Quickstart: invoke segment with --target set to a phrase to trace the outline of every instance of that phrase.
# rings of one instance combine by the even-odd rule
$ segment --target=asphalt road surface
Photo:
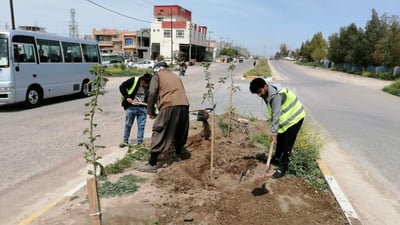
[[[280,82],[292,88],[303,103],[310,119],[321,127],[327,141],[327,146],[322,156],[330,168],[364,224],[398,224],[400,217],[400,200],[399,196],[400,184],[400,176],[398,172],[400,168],[400,97],[395,97],[380,90],[391,82],[367,78],[319,69],[299,66],[285,61],[269,61],[276,73],[282,78]]]

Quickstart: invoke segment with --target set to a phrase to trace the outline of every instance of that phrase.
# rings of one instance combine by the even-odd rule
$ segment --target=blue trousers
[[[137,124],[138,128],[137,133],[137,144],[143,144],[145,126],[147,115],[147,108],[142,106],[130,106],[130,107],[126,109],[126,113],[125,122],[124,132],[123,141],[128,143],[130,134],[131,133],[131,129],[135,120],[136,117],[137,119]]]

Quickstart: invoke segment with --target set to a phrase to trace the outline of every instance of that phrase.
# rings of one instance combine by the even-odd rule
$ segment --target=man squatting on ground
[[[152,76],[151,74],[145,74],[139,77],[133,77],[123,82],[119,87],[120,92],[122,95],[122,100],[121,104],[126,112],[125,121],[123,141],[119,146],[121,148],[126,147],[128,144],[130,134],[132,126],[134,122],[135,118],[137,118],[137,144],[139,145],[143,143],[145,126],[147,114],[147,106],[148,90],[149,86]]]
[[[250,82],[250,89],[251,93],[256,94],[263,99],[267,106],[269,113],[269,117],[272,123],[271,136],[271,144],[277,143],[275,153],[270,163],[278,167],[273,174],[267,174],[267,176],[272,176],[272,178],[280,178],[284,176],[288,169],[291,152],[295,142],[297,134],[300,129],[306,114],[301,102],[297,98],[295,94],[287,88],[283,87],[279,84],[268,84],[263,78],[256,78]],[[268,165],[266,167],[266,173],[270,169]]]
[[[137,170],[144,172],[157,172],[157,163],[158,155],[164,151],[167,151],[173,143],[175,150],[175,158],[178,159],[181,157],[183,147],[186,143],[189,129],[189,102],[181,79],[175,74],[167,69],[168,65],[164,62],[160,62],[154,66],[155,73],[152,78],[149,89],[148,108],[147,107],[149,117],[155,120],[153,124],[151,141],[150,158],[149,163],[138,166]],[[156,104],[159,111],[159,115],[156,115]]]

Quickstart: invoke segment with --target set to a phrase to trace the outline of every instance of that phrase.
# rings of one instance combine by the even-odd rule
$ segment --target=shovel
[[[266,164],[266,168],[267,168],[265,172],[264,177],[270,177],[274,174],[273,173],[269,173],[269,171],[271,168],[270,164],[272,156],[272,152],[274,148],[275,144],[276,143],[272,142],[271,141],[269,149],[268,156]]]

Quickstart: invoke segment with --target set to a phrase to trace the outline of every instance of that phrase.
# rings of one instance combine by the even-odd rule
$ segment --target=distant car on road
[[[101,55],[102,62],[102,66],[106,68],[109,68],[115,66],[113,65],[118,65],[124,62],[122,55],[116,54],[108,54],[106,53]]]
[[[155,61],[153,60],[144,60],[138,63],[134,63],[130,65],[129,64],[127,65],[131,68],[139,68],[146,69],[153,68],[155,64]]]
[[[113,65],[117,65],[118,66],[123,63],[123,61],[117,60],[111,60],[107,63],[102,63],[103,67],[106,68],[110,68],[115,66]]]

